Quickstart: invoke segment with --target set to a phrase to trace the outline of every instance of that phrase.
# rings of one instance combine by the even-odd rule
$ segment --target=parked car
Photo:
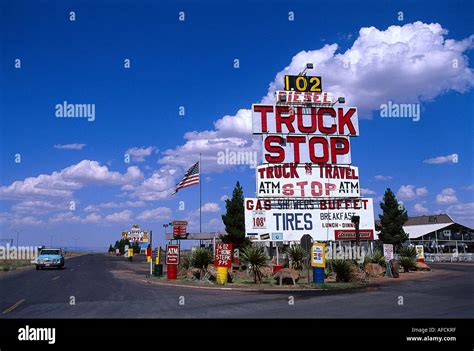
[[[36,270],[39,270],[43,268],[51,268],[64,269],[64,265],[65,261],[64,256],[64,252],[60,249],[49,248],[45,248],[40,251],[39,255],[36,260]]]

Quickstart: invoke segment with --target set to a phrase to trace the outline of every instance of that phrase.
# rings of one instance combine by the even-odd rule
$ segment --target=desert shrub
[[[405,273],[406,272],[409,272],[411,268],[413,270],[416,266],[416,262],[414,258],[405,256],[401,256],[403,257],[400,257],[400,264],[403,268]]]
[[[304,266],[304,264],[306,257],[306,253],[301,245],[290,245],[286,250],[286,252],[289,258],[290,258],[291,266],[290,268],[297,270],[302,270]]]
[[[339,282],[348,282],[351,280],[352,276],[353,265],[350,260],[339,259],[335,259],[333,260],[332,261],[332,265],[333,269],[336,274],[336,281]]]

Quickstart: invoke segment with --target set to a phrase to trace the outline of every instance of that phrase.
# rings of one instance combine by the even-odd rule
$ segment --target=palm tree
[[[254,277],[254,284],[261,283],[262,278],[262,274],[261,269],[267,265],[267,258],[264,251],[263,247],[256,246],[253,244],[251,244],[242,249],[241,254],[241,261],[245,264],[247,264]]]
[[[306,253],[302,246],[297,244],[295,245],[290,246],[285,250],[288,255],[291,261],[291,267],[289,268],[292,268],[296,270],[301,270],[303,269],[303,265],[306,258]]]

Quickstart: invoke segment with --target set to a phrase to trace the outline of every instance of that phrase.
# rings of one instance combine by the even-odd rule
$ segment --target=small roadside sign
[[[384,256],[388,262],[394,258],[393,251],[393,245],[391,244],[383,244],[383,250]]]
[[[321,243],[315,243],[312,245],[311,254],[311,266],[313,267],[317,267],[324,268],[325,266],[325,244]]]
[[[179,245],[172,244],[174,245],[167,245],[166,254],[166,264],[169,265],[178,265],[179,263]]]
[[[225,267],[230,268],[232,263],[232,259],[233,253],[232,248],[232,244],[228,243],[217,243],[216,246],[215,253],[214,266],[217,267]]]

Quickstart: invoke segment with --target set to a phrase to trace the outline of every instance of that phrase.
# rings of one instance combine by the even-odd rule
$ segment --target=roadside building
[[[438,215],[429,215],[414,217],[409,217],[403,228],[408,235],[410,243],[419,243],[424,245],[427,252],[434,253],[470,253],[474,252],[474,230],[466,226],[456,222],[448,214],[440,214]]]
[[[439,214],[437,215],[426,215],[413,217],[409,217],[403,228],[409,237],[408,244],[419,245],[423,245],[426,253],[446,254],[474,253],[474,230],[462,224],[456,222],[447,214]]]

